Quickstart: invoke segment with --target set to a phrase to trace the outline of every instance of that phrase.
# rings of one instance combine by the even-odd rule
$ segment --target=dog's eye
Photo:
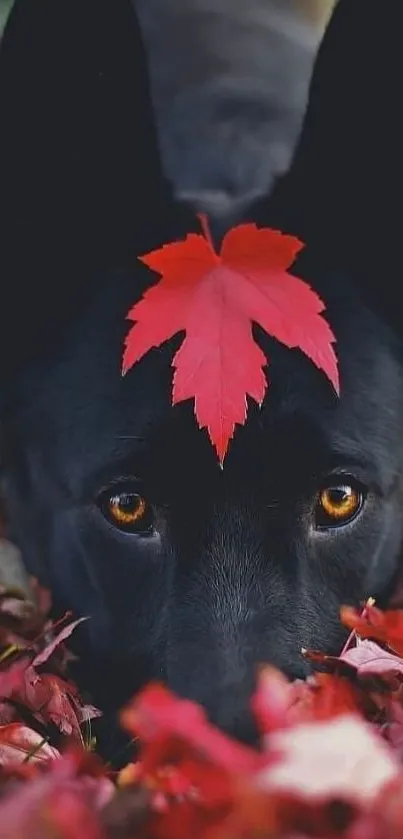
[[[358,515],[362,508],[365,499],[365,495],[362,489],[351,483],[333,483],[322,488],[319,494],[315,513],[316,519],[316,526],[320,529],[340,527],[350,522]]]
[[[143,535],[149,535],[153,530],[153,515],[152,510],[146,499],[131,487],[126,484],[121,486],[115,486],[113,490],[109,489],[103,492],[97,501],[103,514],[108,521],[117,528],[125,532]]]

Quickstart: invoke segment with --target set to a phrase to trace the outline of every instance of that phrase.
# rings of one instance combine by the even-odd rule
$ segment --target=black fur
[[[175,204],[162,178],[148,104],[143,59],[129,2],[113,0],[115,17],[107,0],[87,1],[78,32],[70,2],[55,42],[56,16],[37,24],[28,18],[30,4],[51,15],[57,3],[19,2],[6,33],[1,62],[2,107],[7,115],[4,226],[2,265],[6,287],[1,340],[12,354],[2,366],[2,431],[3,479],[12,535],[22,548],[29,567],[53,588],[57,607],[92,616],[77,638],[82,660],[80,679],[92,689],[95,701],[111,712],[146,679],[163,678],[176,691],[205,703],[212,720],[246,740],[254,736],[247,705],[259,661],[272,661],[295,678],[308,672],[299,650],[305,645],[337,652],[344,637],[338,621],[339,606],[372,595],[385,603],[397,577],[402,539],[403,447],[403,373],[400,335],[392,320],[396,303],[383,278],[378,282],[366,249],[360,251],[373,180],[359,200],[362,181],[354,179],[361,119],[346,127],[341,103],[338,141],[329,134],[320,146],[321,121],[308,118],[293,170],[271,199],[249,210],[250,217],[303,232],[310,246],[294,270],[311,282],[327,303],[327,314],[336,334],[341,376],[341,399],[337,400],[324,376],[298,351],[289,351],[257,331],[270,360],[270,387],[262,411],[251,405],[247,427],[238,430],[222,472],[205,435],[196,428],[191,405],[170,408],[171,358],[180,338],[150,354],[122,380],[120,364],[126,312],[152,278],[135,256],[198,227],[191,211]],[[104,488],[127,477],[148,499],[154,511],[154,531],[148,538],[122,534],[105,521],[97,501]],[[338,530],[318,531],[314,511],[321,486],[347,475],[367,497],[357,519]],[[346,5],[341,1],[328,42],[338,33],[337,69],[344,64],[352,22],[337,28]],[[339,178],[353,190],[358,242],[353,241],[348,195],[344,215],[332,169],[340,164]],[[332,93],[334,68],[327,66],[326,38],[313,84]],[[382,242],[387,243],[386,223],[374,197],[373,209]],[[51,96],[49,66],[60,86],[58,97]],[[323,171],[319,161],[332,147],[333,157]]]

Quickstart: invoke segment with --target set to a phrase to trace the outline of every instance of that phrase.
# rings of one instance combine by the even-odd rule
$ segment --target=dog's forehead
[[[119,278],[113,288],[108,286],[70,332],[61,356],[46,369],[39,370],[35,399],[30,398],[30,431],[45,436],[47,445],[57,448],[56,461],[69,463],[70,478],[72,457],[79,472],[95,472],[106,463],[123,460],[137,450],[139,441],[164,440],[164,430],[170,429],[166,439],[180,454],[186,440],[190,457],[206,434],[197,430],[191,404],[171,408],[172,356],[184,336],[176,336],[171,343],[149,353],[123,377],[121,367],[124,338],[131,325],[126,319],[127,312],[136,299],[135,288],[130,278]],[[341,379],[341,397],[337,398],[325,376],[298,350],[291,350],[262,335],[257,336],[268,358],[268,390],[262,411],[251,409],[245,432],[236,432],[234,451],[239,441],[279,453],[282,438],[285,449],[296,434],[298,446],[313,446],[320,438],[336,451],[379,452],[379,460],[384,456],[381,444],[400,440],[400,425],[403,418],[401,368],[393,349],[388,330],[357,301],[339,303],[337,296],[330,302],[328,312],[336,337]]]

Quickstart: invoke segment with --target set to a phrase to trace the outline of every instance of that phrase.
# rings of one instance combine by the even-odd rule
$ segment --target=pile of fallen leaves
[[[362,612],[345,607],[340,618],[352,632],[339,658],[304,650],[303,654],[321,669],[306,682],[290,683],[273,668],[263,668],[251,706],[261,733],[261,746],[258,751],[232,740],[209,723],[201,707],[176,697],[160,685],[149,685],[121,712],[121,725],[140,745],[138,757],[117,775],[95,754],[90,721],[100,713],[82,700],[75,685],[68,679],[69,654],[64,644],[79,623],[67,615],[56,624],[46,619],[50,605],[49,594],[34,584],[32,598],[0,588],[0,839],[150,839],[295,839],[344,837],[348,839],[394,839],[403,835],[403,611],[380,612],[370,600]]]

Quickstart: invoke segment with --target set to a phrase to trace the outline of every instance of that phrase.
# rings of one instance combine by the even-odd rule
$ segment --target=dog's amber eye
[[[353,520],[361,510],[364,499],[364,494],[358,488],[348,484],[328,485],[319,492],[316,514],[316,522],[318,527],[323,528],[335,527],[344,525]]]
[[[116,495],[111,496],[109,500],[109,512],[112,519],[119,525],[131,525],[139,521],[143,518],[146,511],[146,501],[140,496],[133,493],[121,493]]]
[[[127,487],[117,487],[112,491],[107,491],[102,494],[99,500],[99,505],[104,515],[111,524],[123,531],[141,534],[148,534],[152,529],[152,511],[149,504],[144,497]]]

